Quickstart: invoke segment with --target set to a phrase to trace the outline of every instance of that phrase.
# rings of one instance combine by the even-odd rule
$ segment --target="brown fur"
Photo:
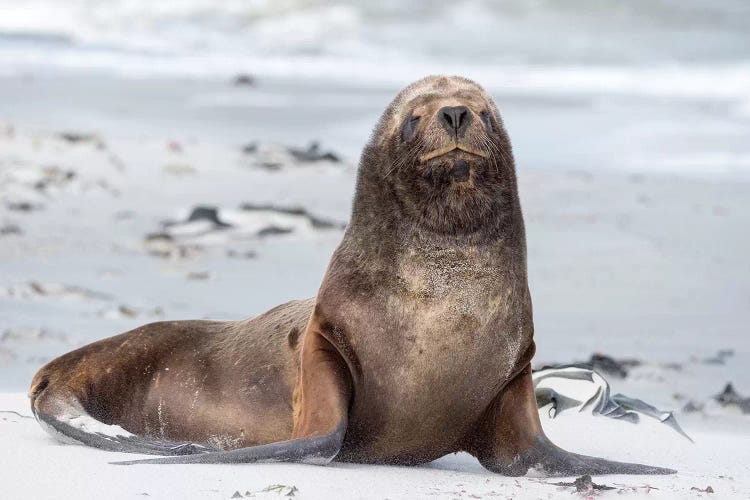
[[[120,425],[133,433],[165,440],[206,442],[222,448],[237,448],[286,440],[285,453],[308,443],[327,442],[340,460],[374,463],[423,463],[454,451],[469,450],[489,469],[519,475],[536,462],[564,472],[596,469],[588,462],[553,447],[544,437],[537,414],[529,364],[534,352],[532,310],[527,281],[525,235],[510,144],[495,103],[475,82],[458,77],[428,77],[405,88],[387,108],[362,154],[351,222],[331,260],[316,299],[282,305],[257,318],[238,322],[159,322],[79,349],[44,366],[32,382],[32,405],[36,414],[60,415],[61,405],[79,402],[88,413],[103,422]],[[470,120],[461,135],[438,123],[442,107],[467,106]],[[451,169],[462,161],[469,166],[469,178],[453,177]],[[244,460],[231,453],[214,455],[217,461]],[[248,458],[269,457],[250,447]],[[552,450],[555,461],[545,464],[545,450]],[[287,453],[286,459],[304,459]]]
[[[304,330],[313,306],[313,299],[284,304],[256,318],[235,322],[197,321],[157,322],[86,346],[59,357],[40,369],[32,381],[31,400],[35,413],[57,415],[59,405],[71,400],[79,401],[90,415],[107,424],[117,424],[135,434],[161,439],[208,443],[220,448],[233,448],[285,439],[292,431],[292,393],[298,373],[295,350],[288,348],[287,336],[295,329]]]

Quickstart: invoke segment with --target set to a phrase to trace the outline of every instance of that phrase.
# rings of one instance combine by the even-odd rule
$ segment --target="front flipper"
[[[334,346],[321,334],[318,322],[314,313],[308,325],[302,345],[299,377],[294,391],[294,427],[291,439],[274,443],[226,451],[211,452],[194,455],[116,462],[112,462],[119,465],[144,464],[241,463],[266,462],[298,462],[324,465],[334,459],[342,446],[347,427],[348,408],[352,390],[351,377],[345,362]]]
[[[509,475],[519,475],[512,472],[523,470],[520,475],[524,474],[531,468],[537,468],[547,476],[576,476],[586,474],[592,475],[615,474],[658,475],[676,473],[673,469],[664,468],[632,463],[620,462],[568,452],[552,443],[544,434],[540,434],[535,439],[531,447],[517,455],[507,472],[503,469],[494,471]]]
[[[510,476],[524,475],[531,468],[535,468],[549,476],[570,476],[586,474],[669,474],[677,472],[669,469],[644,465],[618,462],[571,453],[556,446],[544,435],[538,413],[538,409],[531,376],[531,368],[530,364],[510,382],[494,400],[478,424],[472,437],[469,451],[477,457],[482,465],[491,471]]]

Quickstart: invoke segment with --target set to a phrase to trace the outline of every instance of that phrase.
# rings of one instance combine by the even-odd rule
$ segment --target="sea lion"
[[[47,429],[76,441],[106,449],[181,456],[135,461],[154,463],[210,463],[276,461],[326,463],[334,459],[364,463],[421,464],[458,450],[470,452],[490,471],[520,476],[533,466],[550,475],[621,473],[656,474],[675,472],[668,469],[616,462],[568,453],[549,442],[541,427],[529,365],[535,351],[531,300],[527,282],[525,234],[510,142],[495,103],[477,83],[460,77],[433,76],[416,82],[403,89],[382,115],[361,158],[350,224],[332,257],[316,298],[284,304],[253,319],[234,322],[202,321],[157,322],[79,349],[50,362],[35,375],[30,392],[33,414]]]

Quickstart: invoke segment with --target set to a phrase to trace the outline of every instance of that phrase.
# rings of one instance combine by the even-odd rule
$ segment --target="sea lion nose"
[[[462,135],[471,120],[471,114],[466,106],[447,106],[442,108],[438,112],[438,118],[440,122],[450,133],[454,133],[458,136]]]

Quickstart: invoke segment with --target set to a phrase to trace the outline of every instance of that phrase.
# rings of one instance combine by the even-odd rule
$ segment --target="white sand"
[[[391,467],[333,463],[328,466],[285,464],[139,466],[121,467],[107,463],[133,455],[111,453],[80,446],[59,444],[41,430],[34,420],[0,412],[0,448],[6,451],[0,475],[4,498],[98,498],[131,499],[147,493],[149,498],[230,498],[236,490],[243,494],[248,491],[261,498],[277,498],[277,493],[260,493],[263,489],[275,484],[294,486],[299,490],[295,497],[307,499],[356,498],[379,499],[452,498],[554,498],[571,495],[574,490],[551,485],[562,479],[508,478],[487,472],[471,456],[464,454],[452,455],[422,467]],[[668,499],[697,498],[704,495],[690,489],[711,486],[717,498],[746,498],[750,488],[750,453],[747,446],[750,433],[735,424],[732,430],[690,430],[696,442],[692,444],[666,427],[649,423],[635,425],[587,415],[565,414],[548,421],[542,412],[545,429],[553,440],[569,449],[616,459],[654,463],[676,467],[680,472],[673,476],[610,476],[593,478],[595,483],[613,486],[618,489],[602,493],[604,498],[635,497],[645,496]],[[0,407],[29,415],[25,394],[0,394]]]
[[[177,118],[138,122],[109,110],[103,119],[84,107],[82,119],[69,111],[42,121],[42,112],[22,103],[12,109],[13,124],[0,125],[0,227],[17,226],[22,233],[0,235],[0,391],[0,409],[29,413],[24,395],[32,375],[46,360],[88,342],[161,318],[237,318],[255,314],[286,300],[314,295],[330,254],[342,236],[340,230],[314,230],[296,220],[294,233],[258,239],[241,232],[213,232],[193,242],[204,248],[186,250],[186,258],[156,258],[144,244],[144,235],[159,231],[163,220],[183,219],[196,204],[216,205],[233,223],[245,220],[237,208],[245,202],[301,206],[316,215],[338,221],[347,220],[355,174],[353,160],[386,94],[378,93],[349,123],[317,131],[308,121],[284,131],[283,112],[264,136],[256,124],[252,137],[280,139],[286,132],[292,145],[316,137],[333,138],[349,126],[339,144],[349,160],[343,165],[312,165],[272,172],[257,168],[239,150],[239,133],[230,118],[204,135],[175,125]],[[748,185],[740,176],[630,173],[594,167],[607,149],[626,148],[615,139],[595,144],[574,144],[566,161],[558,154],[575,131],[565,130],[542,151],[534,149],[532,116],[544,117],[549,128],[572,111],[554,106],[524,115],[522,102],[511,106],[511,126],[519,158],[519,179],[528,233],[530,285],[534,302],[538,352],[535,364],[584,360],[595,351],[644,361],[625,381],[613,381],[615,389],[668,410],[681,408],[689,399],[704,404],[730,380],[744,396],[750,395],[748,324],[750,320],[750,199]],[[132,498],[146,492],[152,498],[229,498],[235,491],[255,493],[272,484],[296,485],[300,498],[545,498],[570,495],[535,478],[508,479],[486,473],[471,457],[453,456],[421,468],[377,467],[335,464],[326,468],[292,465],[118,467],[107,465],[119,455],[54,443],[34,421],[0,412],[0,498]],[[711,485],[717,498],[749,498],[750,418],[710,404],[702,415],[677,414],[694,445],[658,423],[631,424],[571,414],[544,423],[553,440],[573,451],[676,468],[675,477],[596,477],[595,482],[640,488],[623,493],[654,496],[667,499],[706,495],[689,489]],[[57,137],[66,122],[97,132],[100,142],[69,143]],[[6,203],[28,202],[41,208],[27,212],[8,210]],[[706,363],[722,348],[735,353],[720,364]],[[602,115],[595,110],[579,123],[594,127]],[[49,184],[42,194],[33,184],[44,178]],[[612,162],[622,167],[627,160],[615,152]],[[219,138],[225,130],[234,130],[232,138]],[[248,228],[268,220],[250,219]],[[653,153],[661,146],[643,145]]]

